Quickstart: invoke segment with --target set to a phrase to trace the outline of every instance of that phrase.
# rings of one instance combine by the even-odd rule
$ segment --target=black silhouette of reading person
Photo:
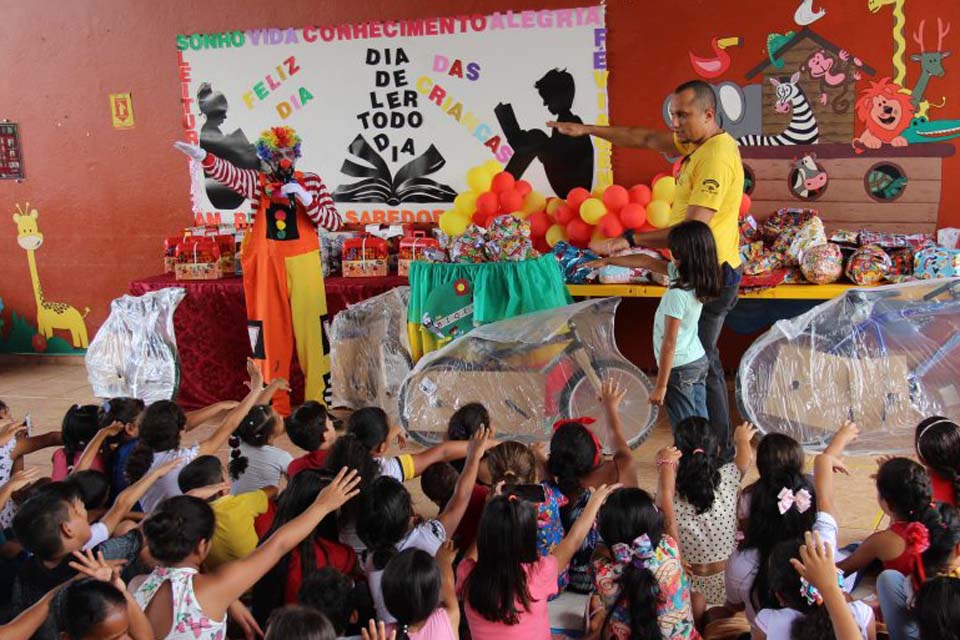
[[[514,152],[505,170],[519,180],[533,160],[540,159],[551,187],[558,196],[565,197],[574,187],[592,188],[594,163],[593,143],[590,137],[570,137],[553,128],[550,136],[540,129],[521,130],[510,103],[499,103],[495,109],[495,113],[507,140]],[[582,123],[581,119],[571,112],[575,93],[574,77],[565,70],[552,69],[534,84],[543,99],[544,105],[558,122]]]
[[[209,83],[202,83],[197,91],[197,101],[200,112],[205,116],[205,122],[201,128],[199,139],[200,147],[242,169],[261,169],[261,163],[254,147],[240,128],[225,136],[220,129],[227,116],[228,103],[223,93],[213,91]],[[246,198],[208,176],[205,180],[205,188],[212,205],[217,209],[230,210],[240,207]]]

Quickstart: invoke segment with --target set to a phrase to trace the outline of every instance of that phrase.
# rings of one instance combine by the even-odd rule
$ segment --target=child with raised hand
[[[231,451],[231,460],[229,464],[230,475],[233,480],[232,491],[234,495],[252,492],[265,487],[279,487],[286,476],[287,469],[293,458],[288,452],[272,445],[284,432],[284,420],[270,405],[258,404],[251,408],[229,440]]]
[[[158,565],[133,594],[150,619],[156,637],[171,640],[204,640],[224,637],[227,609],[300,541],[308,536],[321,520],[357,494],[358,477],[355,472],[342,469],[304,513],[282,527],[246,558],[229,562],[206,574],[198,572],[207,555],[215,527],[213,511],[206,502],[191,496],[178,496],[165,500],[145,522],[143,528],[149,550]]]
[[[259,370],[254,362],[249,359],[247,363],[251,390],[241,403],[228,413],[220,424],[210,436],[188,448],[181,447],[181,439],[188,426],[187,416],[179,406],[170,401],[158,401],[145,410],[140,420],[139,441],[127,461],[126,472],[128,481],[136,481],[152,468],[172,459],[178,460],[179,464],[150,488],[140,501],[144,511],[149,513],[165,498],[181,494],[177,482],[177,471],[199,455],[213,455],[226,443],[232,433],[254,405],[268,400],[276,390],[283,388],[287,382],[277,378],[264,388]]]
[[[591,604],[590,630],[602,640],[622,638],[644,638],[695,639],[700,637],[694,625],[690,583],[684,571],[676,541],[663,530],[660,514],[651,496],[645,490],[633,488],[613,492],[599,511],[598,523],[603,546],[599,547],[594,561],[596,593]],[[602,611],[604,615],[593,615]]]
[[[288,466],[286,474],[290,480],[299,472],[306,469],[322,469],[330,449],[336,441],[337,435],[332,421],[324,405],[316,401],[308,401],[296,409],[284,422],[286,433],[293,444],[307,452],[304,456],[294,459]]]
[[[919,460],[926,467],[931,480],[934,500],[938,502],[946,502],[955,506],[960,502],[960,425],[942,416],[933,416],[920,422],[915,429],[915,447]]]
[[[438,551],[435,558],[423,550],[413,548],[404,550],[392,558],[384,571],[382,585],[384,602],[388,610],[396,620],[388,629],[396,629],[396,640],[457,640],[460,617],[460,610],[456,592],[453,564],[457,552],[451,541],[447,541]]]
[[[750,510],[744,531],[745,537],[728,562],[725,571],[725,587],[729,606],[736,608],[744,607],[747,619],[752,625],[760,609],[776,606],[777,600],[770,588],[769,558],[777,543],[790,540],[799,541],[806,531],[815,531],[835,549],[839,527],[834,517],[834,473],[844,469],[841,457],[847,444],[858,435],[859,429],[854,423],[845,422],[838,430],[828,447],[815,460],[814,483],[794,468],[787,466],[771,472],[757,481],[751,493]]]
[[[689,565],[693,590],[703,595],[708,603],[719,605],[725,604],[724,569],[727,561],[736,548],[737,510],[740,482],[749,469],[752,461],[751,440],[757,430],[748,423],[741,424],[734,434],[735,462],[722,464],[722,446],[706,418],[694,416],[681,421],[675,434],[675,454],[661,451],[657,459],[660,478],[657,502],[663,512],[666,532],[678,542],[684,559]]]
[[[246,557],[255,549],[259,541],[255,528],[255,519],[267,511],[269,500],[277,495],[278,487],[267,487],[251,492],[234,495],[230,493],[230,482],[224,471],[222,463],[216,456],[209,455],[196,458],[181,469],[178,474],[178,484],[182,493],[187,494],[205,488],[211,490],[206,498],[214,512],[216,519],[216,528],[204,566],[209,571],[229,561]]]
[[[594,422],[592,417],[558,421],[554,426],[554,432],[550,442],[550,454],[544,465],[552,481],[569,501],[561,511],[561,518],[565,531],[569,532],[585,508],[590,496],[588,489],[602,485],[619,483],[626,487],[638,487],[637,463],[624,436],[619,415],[619,407],[626,390],[610,379],[602,383],[601,397],[614,450],[613,459],[603,460],[603,446],[590,427]],[[600,536],[593,528],[584,540],[582,547],[569,562],[569,590],[587,594],[593,589],[592,557]]]
[[[63,447],[54,451],[52,458],[52,467],[51,478],[55,481],[63,480],[74,470],[74,466],[80,459],[87,445],[92,441],[99,431],[98,415],[99,407],[95,405],[83,405],[75,404],[68,409],[63,418],[61,428]],[[83,468],[104,472],[106,467],[104,458],[98,447],[95,451],[93,459]]]
[[[489,413],[484,405],[478,402],[470,402],[456,410],[449,420],[445,439],[451,441],[468,441],[477,429],[483,427],[492,428]],[[450,462],[458,472],[463,472],[463,460],[452,460]]]
[[[335,640],[337,636],[329,620],[320,612],[307,607],[289,605],[277,610],[272,616],[263,640]]]
[[[89,469],[98,452],[106,449],[108,461],[107,465],[111,486],[111,499],[115,499],[119,492],[129,486],[125,474],[126,462],[138,442],[139,418],[145,408],[145,403],[140,399],[125,397],[117,397],[104,401],[99,407],[97,417],[99,430],[82,454],[74,469],[75,473]]]
[[[415,524],[411,495],[400,482],[389,476],[380,476],[363,491],[358,506],[357,532],[367,547],[367,555],[363,564],[379,620],[390,622],[395,621],[384,604],[381,583],[383,572],[392,557],[405,549],[418,548],[434,556],[448,537],[448,532],[455,531],[468,506],[482,456],[489,445],[494,442],[492,430],[482,428],[476,431],[469,442],[465,467],[457,482],[453,498],[435,519]]]
[[[558,592],[557,584],[560,572],[564,570],[593,526],[601,505],[619,485],[602,485],[591,492],[587,505],[564,539],[545,557],[539,557],[536,545],[536,509],[533,504],[515,496],[496,495],[488,502],[481,519],[476,545],[468,552],[457,568],[457,592],[464,602],[465,613],[473,640],[488,640],[546,638],[550,636],[550,625],[546,601]]]

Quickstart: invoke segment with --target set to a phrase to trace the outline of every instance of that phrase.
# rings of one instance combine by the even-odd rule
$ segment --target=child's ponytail
[[[266,444],[275,427],[275,416],[268,405],[254,405],[228,440],[228,444],[231,449],[231,460],[229,464],[229,471],[232,479],[237,480],[247,470],[249,463],[248,457],[242,455],[240,448],[241,440],[252,447],[261,447]]]
[[[649,538],[646,538],[643,551],[629,559],[623,558],[627,563],[619,579],[620,593],[616,603],[608,611],[600,637],[607,637],[607,627],[611,619],[612,612],[622,607],[629,611],[630,616],[631,638],[659,638],[661,633],[657,615],[657,604],[660,592],[659,584],[655,575],[645,566],[643,553],[648,553],[647,558],[652,556],[653,550],[650,546]]]
[[[677,426],[675,438],[675,445],[682,453],[677,471],[676,486],[678,496],[693,505],[699,515],[712,509],[715,498],[715,493],[720,484],[719,461],[718,454],[719,448],[716,436],[705,418],[694,416],[681,421]]]

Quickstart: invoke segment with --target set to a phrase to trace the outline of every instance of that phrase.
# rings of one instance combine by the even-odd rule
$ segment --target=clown
[[[327,316],[317,226],[333,231],[341,226],[342,220],[322,180],[315,174],[295,171],[295,162],[301,155],[301,139],[291,127],[274,127],[263,132],[256,143],[257,153],[262,162],[261,170],[241,169],[197,146],[175,141],[174,147],[201,163],[205,173],[251,201],[252,226],[243,240],[242,261],[249,335],[254,358],[260,366],[266,381],[276,378],[288,379],[295,337],[298,358],[305,375],[305,399],[323,402],[329,380],[329,348],[322,325]],[[289,393],[281,391],[274,398],[273,407],[284,416],[290,413]]]

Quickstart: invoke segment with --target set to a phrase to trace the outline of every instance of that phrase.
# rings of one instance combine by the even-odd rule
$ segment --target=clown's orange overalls
[[[330,369],[329,346],[322,327],[327,314],[319,242],[314,219],[327,228],[337,228],[340,221],[329,195],[319,178],[313,174],[295,173],[296,180],[314,196],[310,208],[281,194],[278,187],[271,189],[265,174],[251,170],[241,170],[209,154],[203,166],[211,176],[255,201],[256,213],[253,225],[243,240],[242,261],[249,335],[254,359],[258,361],[266,381],[276,378],[289,378],[294,339],[300,365],[305,375],[305,399],[325,403],[324,392],[328,388]],[[276,393],[272,406],[283,415],[290,413],[289,393]]]

